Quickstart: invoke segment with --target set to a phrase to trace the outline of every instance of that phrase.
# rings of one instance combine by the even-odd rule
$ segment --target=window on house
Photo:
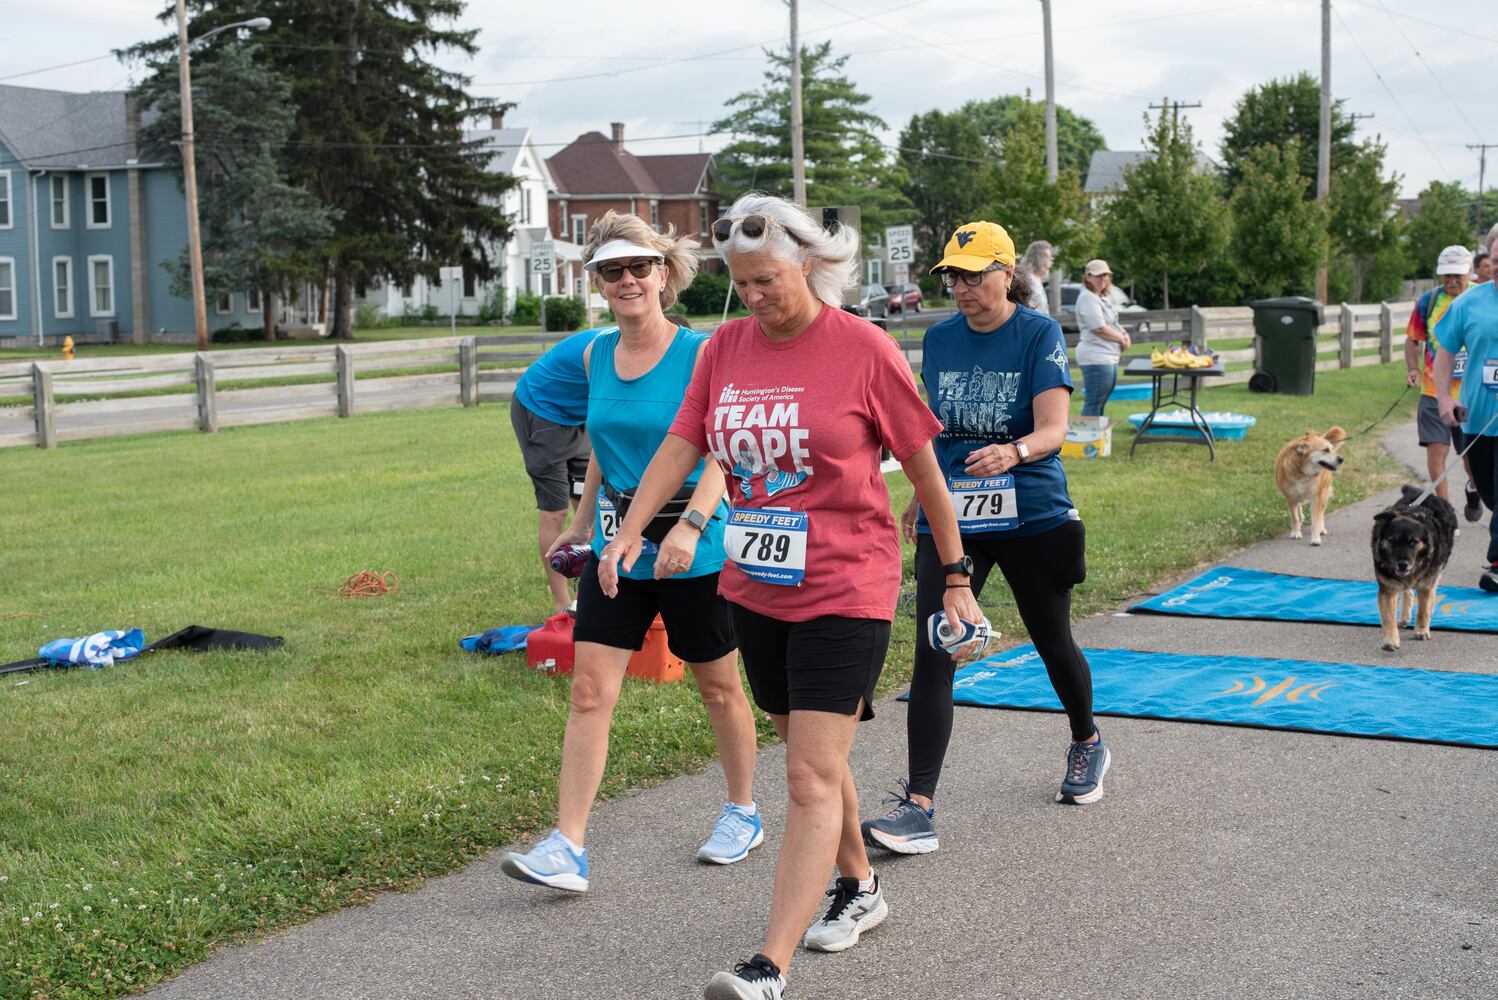
[[[91,256],[89,260],[91,285],[90,304],[90,315],[97,317],[113,316],[115,312],[115,302],[113,293],[114,277],[113,258],[109,256]]]
[[[246,293],[247,312],[252,313],[259,313],[262,311],[261,292],[259,288],[251,288]]]
[[[653,227],[659,229],[660,225],[660,208],[658,200],[651,200],[650,205],[650,222]]]
[[[218,298],[215,304],[215,310],[217,315],[226,315],[232,313],[233,309],[232,293],[225,293]]]
[[[12,215],[11,176],[9,171],[0,171],[0,228],[12,228]]]
[[[69,193],[68,176],[55,174],[50,177],[51,222],[53,229],[65,229],[69,227],[70,219]]]
[[[522,224],[528,225],[531,221],[532,193],[528,188],[522,191],[521,197],[520,212],[521,216],[520,220]]]
[[[72,285],[72,260],[67,257],[55,257],[53,261],[54,305],[54,318],[70,318],[74,316]]]
[[[700,202],[700,226],[699,233],[706,234],[710,231],[711,222],[709,202]]]
[[[868,261],[868,282],[872,284],[883,284],[883,262],[877,259]]]
[[[15,281],[15,266],[13,258],[0,258],[0,320],[13,320],[17,318],[16,308]]]
[[[108,174],[90,174],[87,179],[89,195],[89,213],[88,228],[108,228],[111,223],[110,188]]]
[[[472,268],[464,266],[463,270],[462,295],[466,298],[476,298],[476,275]]]
[[[571,218],[571,224],[572,242],[582,246],[586,242],[587,218],[586,214],[574,214]]]

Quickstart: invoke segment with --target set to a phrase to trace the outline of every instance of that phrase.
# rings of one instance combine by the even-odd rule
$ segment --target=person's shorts
[[[544,511],[566,511],[575,492],[574,483],[580,484],[586,475],[590,444],[585,428],[556,424],[529,411],[518,399],[512,398],[511,420],[520,448],[526,471],[533,483],[538,509]]]
[[[1454,446],[1459,452],[1465,448],[1467,439],[1465,433],[1459,428],[1451,428],[1441,420],[1438,402],[1435,397],[1421,395],[1417,412],[1417,433],[1420,446],[1425,447],[1433,444]]]
[[[573,631],[574,642],[592,642],[614,648],[640,650],[649,627],[658,613],[663,620],[670,652],[688,663],[709,663],[736,650],[735,632],[727,603],[718,593],[719,574],[660,580],[640,580],[620,577],[618,595],[611,599],[603,593],[597,577],[598,561],[596,556],[587,564],[579,581],[576,620]]]
[[[862,701],[861,722],[872,718],[875,687],[883,667],[891,632],[891,623],[883,620],[826,616],[802,622],[788,622],[762,615],[730,602],[735,630],[755,703],[766,713],[783,716],[794,710],[820,711],[846,715],[857,714]]]

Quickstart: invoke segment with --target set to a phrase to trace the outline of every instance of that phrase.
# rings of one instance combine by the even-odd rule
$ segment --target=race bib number
[[[619,525],[619,519],[615,505],[600,492],[597,499],[597,507],[602,536],[606,543],[612,541],[617,533]]]
[[[1465,376],[1468,360],[1468,355],[1466,349],[1464,348],[1454,356],[1453,373],[1453,379],[1461,379]]]
[[[1013,474],[1005,474],[996,477],[983,479],[953,479],[950,484],[952,501],[961,534],[1011,530],[1018,527],[1019,522]]]
[[[731,513],[725,532],[726,554],[746,576],[763,583],[787,586],[799,586],[804,579],[809,518],[805,512],[737,509]]]
[[[1483,362],[1482,369],[1482,384],[1487,391],[1498,392],[1498,359],[1488,359]]]

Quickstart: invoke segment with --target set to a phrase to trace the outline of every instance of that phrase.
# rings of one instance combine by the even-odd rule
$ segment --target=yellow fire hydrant
[[[71,336],[66,336],[62,344],[62,350],[65,360],[70,362],[74,360],[75,344]]]

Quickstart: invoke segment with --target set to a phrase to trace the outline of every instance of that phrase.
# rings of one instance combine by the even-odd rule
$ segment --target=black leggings
[[[1070,624],[1071,588],[1085,579],[1085,529],[1081,521],[1071,521],[1040,535],[999,539],[964,537],[964,549],[974,562],[973,594],[979,594],[994,564],[999,567],[1013,594],[1018,612],[1047,669],[1048,675],[1068,716],[1073,742],[1085,741],[1093,735],[1091,668],[1072,637]],[[934,541],[926,534],[918,536],[915,566],[917,582],[917,640],[907,719],[910,792],[933,798],[952,731],[954,665],[949,653],[929,646],[925,625],[931,615],[941,610],[946,583]]]
[[[1482,501],[1490,511],[1498,510],[1498,436],[1484,435],[1475,438],[1467,454],[1471,467],[1473,484],[1477,489]],[[1498,565],[1498,513],[1490,518],[1490,535],[1487,557],[1490,564]]]

